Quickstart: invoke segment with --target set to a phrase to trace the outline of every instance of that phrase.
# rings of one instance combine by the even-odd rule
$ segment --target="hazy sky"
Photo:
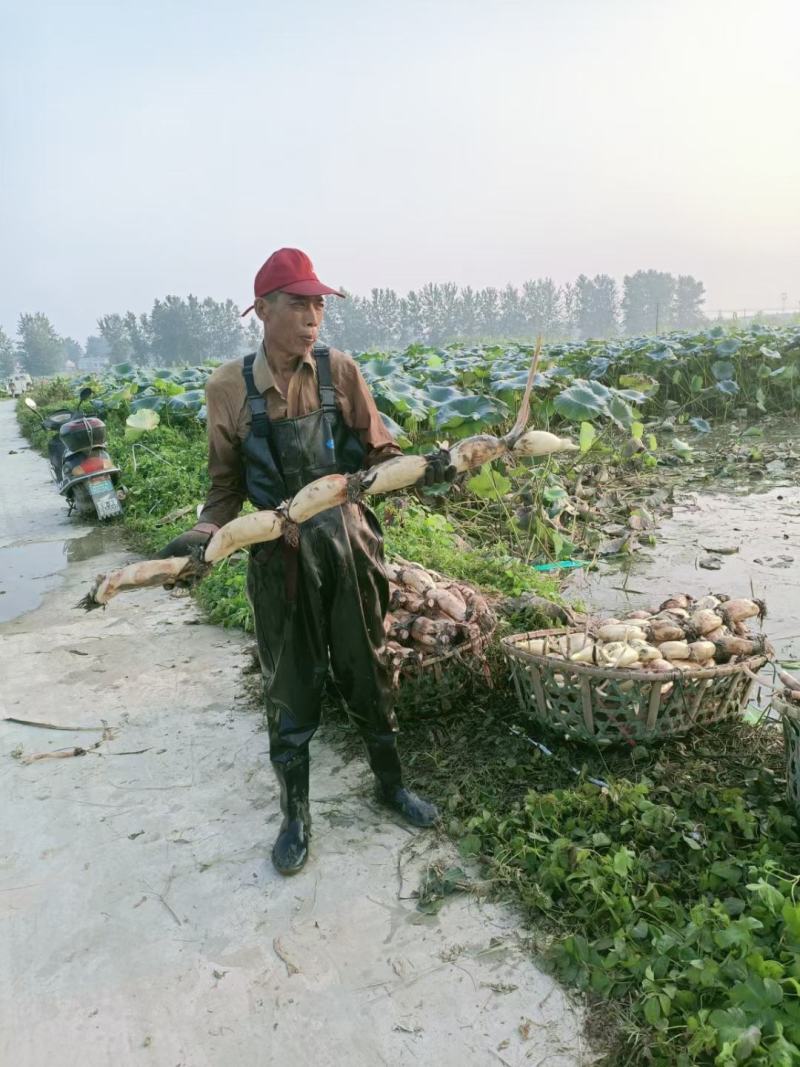
[[[563,283],[581,272],[621,276],[642,266],[694,275],[706,281],[709,307],[779,307],[782,291],[795,308],[800,302],[800,6],[793,0],[366,0],[268,2],[160,0],[39,3],[0,0],[0,325],[13,334],[20,311],[46,311],[58,331],[84,341],[103,312],[149,309],[154,297],[173,292],[250,302],[254,272],[271,250],[287,243],[310,251],[322,279],[365,294],[374,285],[404,290],[434,280],[479,286],[548,275]]]

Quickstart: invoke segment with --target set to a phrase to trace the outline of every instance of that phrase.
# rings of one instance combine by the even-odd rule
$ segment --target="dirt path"
[[[241,687],[247,640],[201,623],[193,603],[151,590],[121,598],[107,610],[86,615],[73,608],[93,575],[126,559],[111,533],[89,533],[69,521],[42,459],[27,450],[17,433],[11,403],[0,406],[0,605],[14,592],[16,607],[0,625],[0,715],[93,729],[65,733],[0,721],[0,1063],[21,1067],[149,1064],[164,1067],[295,1065],[366,1067],[427,1063],[457,1067],[497,1063],[557,1067],[589,1063],[579,1015],[557,985],[537,970],[518,941],[518,926],[512,913],[465,896],[451,899],[436,917],[421,915],[410,898],[425,862],[438,856],[453,863],[449,845],[435,835],[410,832],[373,804],[368,774],[361,760],[346,765],[324,741],[314,745],[312,771],[313,857],[302,875],[285,881],[273,872],[268,857],[280,816],[259,714],[248,705]],[[83,757],[25,763],[12,757],[95,743],[105,722],[114,735]]]

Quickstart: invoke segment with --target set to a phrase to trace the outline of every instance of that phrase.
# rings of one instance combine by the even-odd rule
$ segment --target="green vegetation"
[[[585,992],[592,1007],[590,1026],[595,1040],[606,1046],[608,1067],[771,1065],[793,1067],[800,1061],[800,832],[784,801],[782,749],[779,732],[726,722],[682,741],[612,753],[553,743],[554,756],[547,757],[513,730],[520,719],[514,693],[502,685],[494,692],[477,693],[434,719],[403,717],[403,748],[416,784],[435,796],[446,813],[446,828],[460,843],[462,854],[480,859],[491,886],[520,904],[537,929],[535,951],[562,981]],[[591,777],[608,783],[606,789],[590,782]]]
[[[494,889],[516,901],[541,932],[535,948],[562,980],[588,994],[594,1036],[608,1047],[608,1065],[796,1067],[800,1057],[800,833],[784,801],[782,754],[774,729],[727,723],[680,741],[612,753],[554,744],[551,758],[514,730],[522,717],[498,661],[495,690],[487,690],[476,676],[448,678],[448,692],[422,681],[401,691],[399,709],[410,776],[439,800],[464,855],[479,858]],[[628,532],[611,550],[620,551],[655,524],[658,504],[649,473],[663,473],[692,458],[692,446],[666,432],[665,421],[697,441],[709,428],[706,418],[793,410],[800,357],[800,328],[755,328],[730,334],[713,331],[613,343],[549,346],[536,384],[533,423],[573,433],[582,451],[514,466],[495,463],[446,494],[395,496],[378,504],[388,551],[498,592],[555,594],[556,584],[531,569],[534,562],[603,551],[598,532],[612,507]],[[202,386],[209,368],[147,369],[119,366],[97,387],[109,430],[109,445],[130,490],[124,523],[143,552],[151,551],[191,524],[206,489]],[[527,347],[435,350],[415,346],[399,354],[358,356],[389,423],[410,448],[425,449],[435,440],[506,428],[518,403],[532,352]],[[228,626],[250,626],[241,559],[217,566],[196,593],[212,620]],[[70,403],[78,389],[62,380],[38,388],[34,395],[45,409]],[[20,403],[19,420],[37,445],[47,441],[35,417]],[[153,412],[152,427],[126,426],[129,415]]]
[[[18,328],[19,346],[19,353],[26,369],[32,376],[46,376],[58,373],[63,367],[66,356],[63,341],[56,333],[47,316],[41,313],[20,315]]]
[[[643,419],[670,414],[679,426],[707,416],[724,417],[742,406],[754,414],[795,409],[795,384],[800,376],[800,326],[772,327],[755,325],[746,330],[724,332],[720,326],[701,332],[544,346],[533,397],[532,422],[540,428],[589,421],[601,426],[612,425],[626,432]],[[524,386],[533,349],[526,345],[432,348],[413,344],[402,352],[357,354],[356,358],[390,428],[400,440],[422,446],[440,438],[455,439],[510,424]],[[175,419],[204,416],[202,388],[211,368],[135,367],[125,362],[110,368],[96,384],[104,396],[96,410],[126,416],[145,407]]]
[[[3,388],[4,394],[4,380],[11,376],[15,369],[16,355],[13,343],[0,326],[0,388]]]

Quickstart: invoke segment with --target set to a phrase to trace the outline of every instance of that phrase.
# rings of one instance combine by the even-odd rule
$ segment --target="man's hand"
[[[208,524],[198,524],[198,527],[193,528],[179,535],[171,541],[157,554],[156,558],[161,559],[176,557],[188,556],[205,548],[211,538],[216,527],[212,527]],[[187,580],[165,583],[163,589],[170,590],[174,588],[189,589],[197,582],[198,578],[191,578]]]
[[[439,449],[426,455],[427,465],[425,472],[417,484],[426,487],[442,483],[451,483],[458,474],[456,467],[451,463],[450,454],[447,449]]]
[[[205,548],[212,536],[212,531],[205,529],[193,528],[173,538],[154,558],[161,559],[191,555],[195,549]]]

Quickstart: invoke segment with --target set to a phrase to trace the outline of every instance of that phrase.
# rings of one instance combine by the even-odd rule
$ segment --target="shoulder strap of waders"
[[[257,437],[269,437],[269,419],[266,412],[266,403],[263,397],[258,391],[254,381],[253,366],[257,353],[252,353],[244,357],[243,364],[243,373],[245,381],[248,402],[251,413],[251,432]]]
[[[330,347],[323,345],[315,345],[312,351],[316,364],[317,369],[318,387],[321,406],[325,413],[332,417],[336,412],[336,402],[330,363]]]

